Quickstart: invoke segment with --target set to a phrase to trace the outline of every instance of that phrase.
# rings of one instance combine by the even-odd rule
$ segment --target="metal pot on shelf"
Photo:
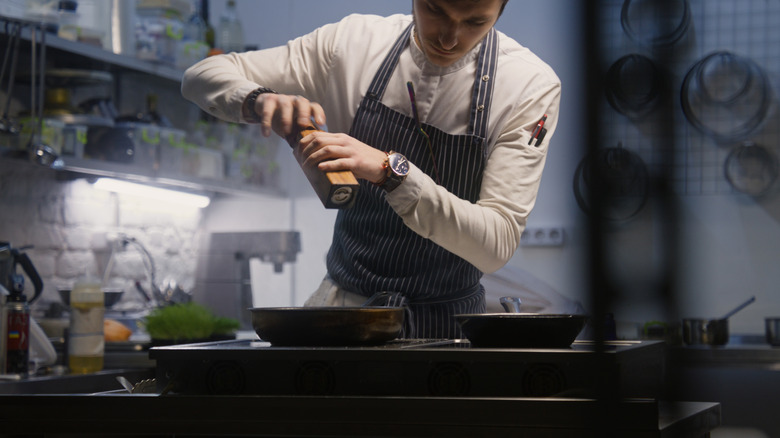
[[[780,317],[766,317],[765,320],[765,334],[767,343],[775,347],[780,347]]]
[[[714,319],[685,318],[682,325],[683,333],[683,340],[686,345],[704,345],[719,346],[726,345],[729,340],[729,330],[728,319],[736,313],[755,301],[755,297],[752,297],[741,304],[721,317]]]

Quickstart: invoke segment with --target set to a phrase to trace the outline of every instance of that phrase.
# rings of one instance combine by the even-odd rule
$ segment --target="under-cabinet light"
[[[210,203],[210,198],[206,196],[153,187],[141,184],[133,183],[110,178],[99,178],[94,184],[95,189],[96,188],[113,192],[133,195],[162,201],[187,205],[205,209]]]

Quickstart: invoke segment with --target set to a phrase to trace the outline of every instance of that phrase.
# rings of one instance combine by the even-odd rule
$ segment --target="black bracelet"
[[[259,87],[250,93],[245,100],[245,104],[247,105],[248,113],[247,112],[248,117],[245,117],[247,122],[252,123],[261,123],[261,116],[256,113],[255,108],[255,103],[258,97],[262,94],[270,93],[277,94],[277,92],[271,89],[264,87]]]

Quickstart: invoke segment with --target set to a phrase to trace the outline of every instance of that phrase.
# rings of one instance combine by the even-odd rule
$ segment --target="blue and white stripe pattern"
[[[476,267],[408,228],[384,200],[384,191],[361,179],[360,195],[351,209],[339,211],[335,226],[334,240],[328,255],[327,265],[330,277],[343,288],[368,298],[381,293],[382,305],[408,305],[412,315],[405,331],[407,337],[430,338],[461,338],[460,329],[452,316],[461,313],[476,313],[485,311],[484,291],[479,282],[482,274]],[[473,109],[468,133],[459,135],[449,134],[429,125],[423,124],[433,146],[433,155],[428,149],[425,137],[417,128],[416,120],[382,105],[381,99],[401,52],[407,47],[412,25],[398,39],[375,76],[357,112],[350,135],[381,150],[393,150],[401,153],[428,175],[434,175],[434,158],[440,173],[441,184],[458,197],[474,202],[478,199],[486,158],[485,141],[497,54],[497,39],[495,30],[491,30],[481,46],[472,100]]]

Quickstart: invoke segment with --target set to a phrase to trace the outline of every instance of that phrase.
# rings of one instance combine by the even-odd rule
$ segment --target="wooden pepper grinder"
[[[297,152],[294,154],[305,175],[314,189],[317,195],[325,207],[331,209],[342,209],[351,207],[354,203],[358,193],[359,187],[359,183],[351,171],[340,171],[324,172],[315,167],[305,166],[303,162],[303,157]],[[313,124],[302,129],[296,134],[291,135],[286,138],[288,142],[294,150],[298,147],[300,140],[304,137],[316,131],[322,131],[315,125]]]

